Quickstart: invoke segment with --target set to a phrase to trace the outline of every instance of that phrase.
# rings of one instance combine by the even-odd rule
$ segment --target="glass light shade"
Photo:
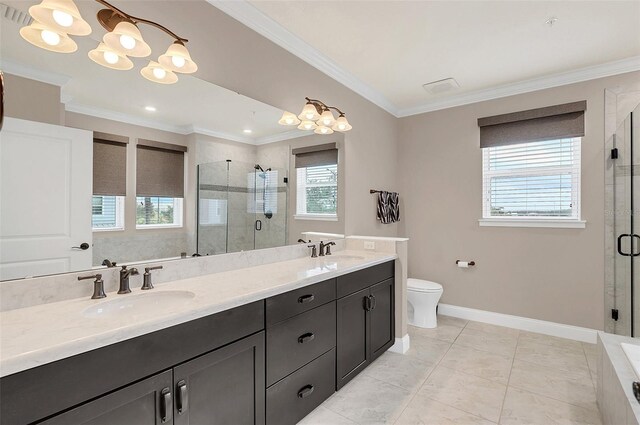
[[[187,73],[187,74],[196,72],[198,68],[196,63],[191,58],[187,48],[180,42],[175,42],[167,49],[166,53],[158,58],[158,62],[165,68],[175,72],[183,73]]]
[[[107,46],[128,56],[137,57],[148,57],[151,53],[151,48],[143,39],[141,34],[137,26],[130,22],[126,21],[122,21],[110,32],[104,35],[103,41]]]
[[[78,49],[77,44],[65,33],[54,30],[36,21],[35,21],[30,25],[20,29],[20,35],[28,42],[36,46],[53,52],[66,53],[73,53]]]
[[[322,126],[324,125],[319,125],[314,131],[314,133],[324,135],[328,135],[333,133],[334,132],[330,127]]]
[[[92,31],[90,25],[82,18],[78,9],[73,0],[43,0],[40,4],[29,7],[29,13],[34,19],[47,27],[56,31],[79,36],[89,35]]]
[[[140,71],[141,75],[145,78],[153,82],[164,84],[172,84],[177,83],[178,79],[177,75],[170,70],[168,70],[163,67],[159,63],[154,61],[150,61],[149,64]]]
[[[103,43],[100,43],[96,49],[92,50],[88,53],[89,58],[100,65],[117,70],[129,70],[133,68],[134,64],[127,56],[109,47]]]
[[[303,108],[302,112],[298,115],[298,118],[303,121],[316,121],[319,119],[320,115],[317,111],[315,106],[311,103],[307,103]]]
[[[297,128],[301,130],[305,130],[309,131],[314,130],[318,127],[315,122],[307,120],[303,121],[302,121]]]
[[[336,121],[331,111],[329,110],[325,110],[320,116],[319,120],[318,121],[318,125],[319,125],[327,127],[331,127]]]
[[[341,132],[345,132],[350,130],[353,128],[352,127],[348,122],[345,116],[341,114],[338,118],[335,123],[332,127],[333,130]]]
[[[301,123],[301,122],[293,113],[286,111],[285,111],[282,116],[280,120],[277,122],[281,125],[297,125]]]

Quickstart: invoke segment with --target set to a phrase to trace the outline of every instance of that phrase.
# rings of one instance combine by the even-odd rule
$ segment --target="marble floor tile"
[[[548,425],[559,424],[568,425],[579,424],[600,425],[600,420],[599,413],[595,411],[587,409],[510,387],[507,392],[502,413],[500,420],[500,424],[505,425],[517,424]]]
[[[429,362],[436,363],[440,361],[451,346],[451,343],[430,338],[415,335],[410,337],[410,348],[405,355],[418,358]]]
[[[353,425],[357,424],[357,423],[336,413],[325,407],[321,405],[304,418],[302,421],[298,422],[299,425]]]
[[[330,410],[342,416],[361,424],[382,424],[393,423],[399,416],[411,399],[414,393],[403,388],[364,375],[361,374],[322,404]]]
[[[455,344],[475,348],[479,350],[505,355],[513,357],[515,352],[518,339],[517,335],[500,334],[491,332],[487,332],[470,328],[467,325],[455,342]]]
[[[464,319],[443,315],[439,315],[438,314],[437,319],[438,326],[443,325],[453,326],[463,328],[467,325],[468,321]]]
[[[541,344],[548,345],[573,351],[579,352],[583,350],[581,342],[542,334],[524,331],[521,331],[519,341],[523,343],[530,342]]]
[[[514,362],[509,383],[510,386],[589,409],[597,411],[596,398],[595,391],[590,376],[582,373],[569,372],[556,369],[549,367],[521,361],[516,358]]]
[[[434,368],[435,363],[404,355],[395,353],[387,352],[374,361],[370,366],[365,369],[362,373],[373,378],[413,391],[417,390],[427,378]]]
[[[454,344],[438,365],[490,380],[507,385],[513,360],[512,357],[479,350]]]
[[[412,400],[395,423],[397,425],[491,425],[495,423],[479,417],[449,406],[429,398],[422,394],[417,394]]]
[[[416,337],[426,337],[443,341],[450,342],[454,342],[463,329],[457,326],[446,325],[442,325],[438,325],[438,327],[429,329],[425,328],[421,328],[413,326],[408,326],[408,332],[411,338]]]
[[[469,329],[473,329],[482,331],[490,333],[494,333],[504,335],[517,336],[521,332],[517,329],[500,326],[479,322],[469,321],[466,327]]]
[[[494,422],[498,421],[504,397],[506,386],[498,383],[439,366],[438,366],[423,385],[418,394],[422,397],[426,397]]]
[[[518,344],[516,352],[516,359],[525,361],[548,367],[577,373],[580,372],[590,377],[588,365],[584,352],[578,352],[557,347],[528,341],[521,341]]]

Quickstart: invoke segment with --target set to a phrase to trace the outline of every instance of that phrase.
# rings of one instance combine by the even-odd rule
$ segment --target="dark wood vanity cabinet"
[[[271,425],[295,424],[356,375],[394,343],[394,260],[329,280],[137,337],[0,378],[0,423],[15,425],[39,423],[49,425],[192,425],[196,424]]]
[[[391,346],[394,342],[394,328],[395,324],[393,262],[376,266],[338,278],[338,293],[344,293],[350,290],[356,291],[337,300],[337,339],[336,386],[338,390],[352,379]]]

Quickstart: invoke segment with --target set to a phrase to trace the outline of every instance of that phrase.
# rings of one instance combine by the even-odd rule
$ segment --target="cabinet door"
[[[190,361],[174,368],[174,387],[175,397],[174,424],[179,425],[201,425],[218,424],[222,425],[265,424],[265,353],[264,332],[260,332]]]
[[[336,363],[337,373],[336,386],[338,390],[368,365],[369,357],[369,323],[366,305],[369,292],[368,288],[337,300],[337,354]]]
[[[385,352],[394,342],[394,279],[389,279],[374,285],[370,289],[371,305],[369,314],[370,318],[370,361],[372,361]]]
[[[173,411],[171,390],[172,384],[172,371],[169,370],[114,392],[49,419],[41,423],[48,425],[121,425],[125,424],[148,425],[154,425],[171,424]]]

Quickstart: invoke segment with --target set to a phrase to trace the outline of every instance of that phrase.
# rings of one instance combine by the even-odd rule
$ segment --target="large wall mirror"
[[[196,74],[180,74],[176,84],[158,84],[143,78],[140,72],[149,62],[149,58],[131,58],[135,67],[126,71],[109,69],[90,60],[88,53],[96,48],[106,32],[95,19],[102,6],[94,1],[75,1],[93,31],[89,36],[73,38],[79,48],[73,53],[55,53],[34,46],[20,37],[19,30],[29,23],[28,9],[38,1],[7,1],[2,3],[0,61],[5,83],[4,125],[0,134],[0,281],[133,263],[211,255],[294,244],[308,232],[344,233],[344,134],[320,135],[277,124],[284,111],[203,80]],[[171,15],[187,16],[212,7],[204,1],[165,1],[160,11],[152,11],[148,1],[128,1],[118,4],[133,14],[172,25]],[[164,53],[173,40],[161,31],[145,26],[140,30],[152,50],[152,59]],[[171,28],[190,40],[189,46],[208,43],[207,28],[190,28],[186,17]]]

